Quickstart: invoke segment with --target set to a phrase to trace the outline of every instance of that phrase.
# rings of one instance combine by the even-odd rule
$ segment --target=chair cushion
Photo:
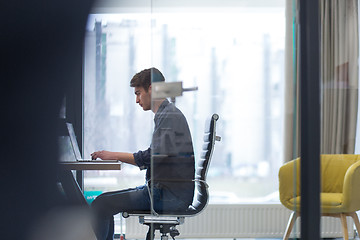
[[[337,213],[344,212],[345,209],[343,208],[342,203],[343,195],[340,193],[322,193],[320,194],[321,202],[321,212],[324,213]],[[300,200],[301,200],[300,196],[299,196],[289,200],[290,206],[291,204],[294,208],[291,210],[300,211]]]
[[[342,203],[342,199],[343,197],[342,193],[321,193],[320,198],[321,196],[321,203],[322,207],[327,207],[340,206]]]

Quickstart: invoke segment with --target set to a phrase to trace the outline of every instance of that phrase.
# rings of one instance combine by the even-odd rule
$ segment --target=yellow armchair
[[[344,239],[348,240],[348,233],[346,221],[346,216],[352,216],[358,232],[360,231],[360,223],[356,211],[360,210],[360,155],[348,154],[323,154],[321,157],[321,184],[320,203],[322,216],[326,216],[337,217],[341,219]],[[297,217],[299,217],[301,208],[300,201],[300,157],[283,165],[279,171],[279,191],[281,203],[287,208],[295,212],[291,214],[283,239],[286,240],[289,238],[292,229]]]

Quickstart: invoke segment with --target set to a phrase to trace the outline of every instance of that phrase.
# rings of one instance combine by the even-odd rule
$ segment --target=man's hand
[[[99,158],[103,160],[117,160],[116,156],[117,155],[113,152],[103,150],[101,151],[97,151],[91,154],[92,161],[93,160],[97,160],[95,159]]]
[[[134,157],[132,153],[122,152],[114,152],[102,150],[103,151],[97,151],[91,154],[92,161],[93,160],[97,160],[95,159],[99,158],[103,160],[115,160],[130,164],[137,166],[135,162],[135,161]]]

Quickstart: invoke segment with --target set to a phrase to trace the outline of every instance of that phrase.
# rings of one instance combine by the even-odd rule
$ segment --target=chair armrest
[[[357,161],[349,167],[345,175],[343,186],[343,204],[344,208],[348,210],[349,212],[353,212],[359,210],[360,208],[360,161]]]
[[[287,163],[280,167],[278,176],[279,178],[279,197],[282,204],[286,207],[291,210],[295,210],[294,209],[295,206],[289,201],[295,197],[300,195],[300,163],[299,158],[296,159],[291,161]],[[294,189],[294,186],[296,186],[296,189]]]

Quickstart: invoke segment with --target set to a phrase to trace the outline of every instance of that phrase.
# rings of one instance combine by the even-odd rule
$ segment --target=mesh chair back
[[[213,114],[206,122],[205,126],[204,137],[204,142],[202,150],[196,171],[195,180],[196,188],[195,186],[195,191],[194,200],[191,209],[197,213],[204,209],[207,204],[209,196],[208,191],[208,186],[206,180],[208,170],[212,156],[214,148],[215,142],[219,137],[216,136],[216,122],[219,118],[218,114]]]

